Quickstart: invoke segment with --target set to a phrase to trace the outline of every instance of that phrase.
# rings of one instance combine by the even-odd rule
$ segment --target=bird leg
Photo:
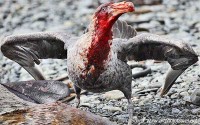
[[[127,99],[128,101],[128,110],[129,116],[128,125],[132,125],[133,111],[133,104],[131,98]]]
[[[128,112],[129,116],[128,125],[132,125],[133,113],[133,104],[131,98],[132,94],[132,90],[131,85],[132,87],[131,83],[129,84],[128,84],[125,86],[123,86],[125,87],[120,90],[121,91],[125,94],[124,95],[126,98],[128,102]]]
[[[77,86],[74,84],[74,86],[73,86],[76,94],[77,102],[78,100],[76,107],[78,108],[80,104],[80,97],[81,89]]]

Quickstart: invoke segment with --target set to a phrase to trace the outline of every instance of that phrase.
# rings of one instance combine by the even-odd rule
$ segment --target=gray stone
[[[176,108],[172,108],[172,114],[178,114],[182,112],[180,110]]]
[[[200,112],[200,108],[195,108],[197,109],[193,109],[191,110],[192,114],[199,114]]]

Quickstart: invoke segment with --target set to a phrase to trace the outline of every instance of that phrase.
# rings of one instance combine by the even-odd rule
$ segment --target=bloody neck
[[[92,38],[91,45],[89,48],[88,55],[87,53],[88,63],[88,68],[93,65],[94,66],[97,68],[103,69],[103,65],[104,63],[108,58],[108,57],[110,50],[110,44],[112,43],[108,41],[111,40],[112,40],[112,33],[111,29],[116,19],[111,22],[105,21],[101,21],[97,19],[94,19],[92,24],[90,26],[89,34],[90,33],[92,34]]]

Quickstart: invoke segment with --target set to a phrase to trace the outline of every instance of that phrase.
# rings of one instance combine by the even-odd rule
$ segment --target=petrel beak
[[[171,68],[168,73],[166,77],[165,83],[161,91],[160,95],[162,96],[166,94],[170,89],[176,80],[187,68],[178,70],[174,70]]]
[[[134,5],[132,2],[127,2],[123,1],[125,2],[114,3],[110,5],[110,8],[112,12],[113,16],[117,16],[117,15],[129,12],[133,12],[135,10]]]

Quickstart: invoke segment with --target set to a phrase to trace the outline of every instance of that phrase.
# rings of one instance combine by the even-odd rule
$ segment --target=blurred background
[[[64,31],[75,36],[81,35],[87,27],[96,8],[102,3],[111,2],[108,0],[0,0],[0,34],[1,38],[8,35],[30,33],[41,31]],[[127,21],[127,23],[131,25],[139,32],[150,32],[155,34],[164,35],[177,39],[182,39],[192,45],[195,51],[199,54],[200,50],[200,0],[128,0],[133,2],[136,7],[136,12],[125,14],[119,19]],[[137,79],[133,81],[133,94],[140,91],[149,90],[134,98],[136,107],[138,107],[135,111],[143,118],[149,117],[158,118],[157,115],[162,116],[182,118],[196,118],[200,113],[200,109],[192,111],[192,109],[197,109],[197,107],[186,106],[186,101],[195,88],[200,88],[199,77],[200,73],[199,64],[198,63],[188,69],[177,81],[180,84],[175,84],[168,94],[168,96],[162,99],[156,96],[156,92],[160,86],[161,87],[165,77],[165,74],[169,66],[166,62],[156,63],[153,61],[146,61],[145,64],[151,67],[153,72],[146,77]],[[120,106],[127,104],[126,100],[122,98],[119,92],[115,92],[116,98],[112,96],[114,93],[96,94],[83,98],[83,106],[85,103],[85,107],[91,107],[85,109],[105,116],[111,118],[111,120],[117,121],[122,125],[127,119],[126,108]],[[0,82],[2,83],[18,81],[31,80],[32,78],[29,74],[16,63],[4,57],[0,51]],[[53,79],[67,73],[66,60],[53,60],[49,59],[47,60],[42,60],[39,66],[40,68],[48,79]],[[105,105],[109,105],[105,109],[101,110],[101,107],[105,107]],[[96,103],[91,105],[87,101]],[[121,0],[113,0],[115,3]],[[113,111],[106,112],[108,109]]]

